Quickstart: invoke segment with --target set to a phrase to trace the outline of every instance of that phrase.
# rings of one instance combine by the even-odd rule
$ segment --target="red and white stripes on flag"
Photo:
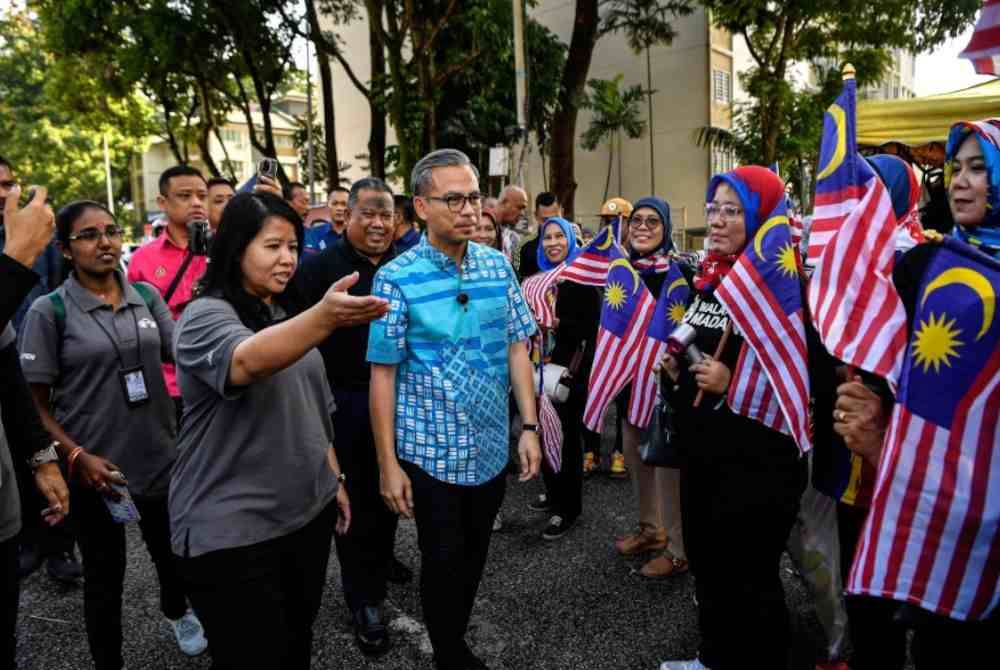
[[[1000,74],[1000,0],[986,0],[983,6],[972,37],[969,43],[959,56],[968,59],[973,63],[976,73],[981,74],[996,75]]]
[[[648,337],[644,334],[639,351],[634,374],[635,378],[628,408],[628,422],[641,429],[645,429],[651,421],[659,390],[659,385],[655,370],[667,349],[667,343],[652,337]]]
[[[593,241],[583,252],[568,262],[564,262],[550,271],[536,274],[524,280],[522,284],[522,292],[540,327],[550,329],[555,327],[555,288],[565,280],[588,286],[604,287],[610,261],[606,255],[588,252],[594,245]]]
[[[861,199],[865,194],[865,186],[860,185],[851,187],[847,187],[836,193],[816,193],[808,243],[807,257],[809,265],[813,266],[818,263],[828,242],[832,239],[844,219],[857,208]]]
[[[734,381],[730,386],[727,403],[738,414],[753,418],[771,429],[790,435],[790,431],[782,413],[777,397],[764,369],[750,347],[742,347],[732,377]]]
[[[769,384],[787,425],[786,433],[792,436],[803,454],[811,449],[811,427],[809,413],[810,392],[807,347],[801,310],[786,314],[747,254],[743,254],[717,288],[716,295],[734,323],[734,329],[745,339],[745,346],[751,348],[754,359],[747,360],[750,353],[741,353],[742,362],[730,386],[729,403],[734,410],[766,425],[775,425],[773,403],[761,386]]]
[[[612,401],[633,378],[639,358],[639,354],[655,308],[656,302],[641,281],[639,287],[641,295],[630,325],[624,337],[620,338],[602,327],[599,331],[594,362],[589,380],[587,401],[584,414],[584,425],[593,432],[601,432],[605,412]]]
[[[1000,376],[997,372],[999,353],[991,361],[992,375],[978,393],[974,392],[959,406],[954,425],[950,431],[909,412],[901,403],[896,405],[881,457],[871,512],[863,530],[847,585],[848,592],[910,602],[935,613],[959,619],[981,619],[1000,604],[1000,534],[994,513],[990,523],[984,523],[984,511],[1000,502],[1000,464],[993,453],[1000,442]],[[974,451],[974,460],[962,451],[969,452]]]
[[[561,469],[561,457],[563,434],[560,420],[554,406],[548,397],[544,392],[539,395],[538,405],[539,420],[542,432],[543,453],[552,471],[558,473]]]
[[[894,385],[898,382],[907,342],[907,326],[905,310],[892,282],[897,239],[897,225],[889,195],[879,178],[873,175],[864,186],[864,194],[835,230],[830,230],[808,287],[808,300],[813,322],[827,350],[838,359],[887,379]]]

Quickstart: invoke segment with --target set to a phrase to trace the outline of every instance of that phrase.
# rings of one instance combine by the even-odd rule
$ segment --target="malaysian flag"
[[[909,602],[935,613],[963,620],[980,620],[995,610],[1000,599],[1000,411],[1000,320],[996,314],[997,289],[1000,285],[1000,263],[956,240],[946,238],[929,262],[917,294],[912,336],[906,350],[897,399],[880,460],[872,506],[863,530],[847,586],[849,592]]]
[[[980,74],[997,76],[1000,71],[1000,0],[986,0],[983,6],[972,37],[969,43],[959,56],[968,59],[973,63],[976,72]]]
[[[553,289],[562,281],[570,281],[580,284],[600,287],[604,286],[611,260],[612,249],[617,249],[617,245],[613,236],[615,231],[608,225],[578,254],[550,271],[536,274],[524,280],[522,287],[523,294],[540,327],[552,329],[555,325],[555,316],[554,309],[555,297]]]
[[[786,200],[782,196],[764,220],[737,261],[716,290],[716,296],[726,309],[737,332],[745,338],[745,345],[733,374],[728,400],[734,411],[791,435],[803,453],[811,448],[809,412],[809,384],[808,361],[798,259],[792,242],[790,225],[786,213]],[[747,172],[753,168],[739,168]]]
[[[658,391],[658,376],[656,369],[667,348],[667,337],[683,320],[690,291],[690,286],[681,272],[677,263],[673,263],[667,273],[650,323],[642,344],[636,370],[628,411],[629,423],[643,429],[647,427],[651,419]]]
[[[830,353],[844,362],[886,378],[893,384],[897,381],[905,346],[906,313],[892,282],[892,272],[895,260],[897,224],[890,197],[884,185],[868,163],[857,153],[855,127],[855,80],[850,78],[845,81],[842,93],[826,112],[816,190],[816,206],[809,243],[809,256],[816,269],[809,283],[808,298],[812,318],[822,341]]]
[[[638,358],[656,303],[635,269],[617,246],[612,244],[610,251],[610,261],[604,293],[604,297],[594,363],[590,375],[584,422],[588,429],[599,433],[608,406],[635,374]]]

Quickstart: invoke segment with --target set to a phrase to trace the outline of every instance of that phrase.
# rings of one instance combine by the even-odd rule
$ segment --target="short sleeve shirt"
[[[289,534],[313,520],[334,497],[338,484],[326,457],[334,438],[331,414],[335,408],[321,355],[314,349],[287,368],[244,388],[229,385],[230,366],[236,346],[253,335],[228,302],[207,296],[189,303],[177,326],[175,349],[179,384],[185,407],[178,444],[179,457],[171,479],[170,500],[172,548],[179,556],[196,556],[217,550],[251,545]]]
[[[51,385],[53,417],[73,439],[87,450],[118,465],[128,481],[132,495],[160,497],[168,492],[170,470],[176,457],[174,406],[168,394],[161,367],[164,352],[169,353],[174,323],[166,306],[151,286],[148,291],[154,298],[152,310],[133,286],[125,284],[121,273],[115,273],[124,290],[122,301],[116,310],[83,287],[72,274],[57,291],[65,308],[65,321],[57,322],[54,304],[48,295],[37,298],[26,316],[20,332],[20,361],[27,382]],[[141,365],[149,402],[130,408],[123,389],[121,372]]]
[[[167,291],[181,267],[187,254],[187,250],[178,246],[170,239],[168,231],[164,231],[160,236],[139,248],[131,257],[128,269],[128,280],[132,282],[140,281],[148,283],[155,287],[161,296],[165,296]],[[190,263],[170,300],[168,307],[175,321],[179,318],[186,305],[191,301],[195,285],[204,273],[207,266],[207,258],[203,256],[195,256]],[[176,380],[175,368],[173,362],[163,362],[163,368],[169,394],[174,397],[179,396]]]
[[[369,327],[368,359],[371,363],[397,365],[395,427],[397,456],[418,466],[440,481],[463,485],[480,485],[497,476],[506,465],[508,456],[507,402],[509,385],[508,352],[510,344],[528,339],[537,329],[510,264],[497,250],[470,242],[460,269],[453,260],[432,246],[424,236],[416,246],[381,269],[375,279],[372,294],[390,301],[389,312]]]

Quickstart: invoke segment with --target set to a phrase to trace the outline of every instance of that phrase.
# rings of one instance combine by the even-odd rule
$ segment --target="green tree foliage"
[[[0,20],[0,153],[13,164],[19,180],[24,185],[43,184],[48,187],[52,201],[57,206],[82,198],[105,201],[107,197],[104,157],[104,138],[107,138],[113,178],[113,194],[118,205],[130,199],[129,174],[131,156],[140,149],[152,127],[152,108],[135,94],[111,100],[105,97],[101,82],[91,70],[79,67],[80,62],[62,61],[46,50],[36,22],[25,13],[10,13]]]
[[[250,143],[261,155],[276,156],[271,116],[275,97],[285,90],[296,75],[292,59],[293,34],[280,18],[284,3],[277,0],[84,0],[35,0],[31,7],[38,12],[50,50],[60,58],[74,59],[100,75],[105,94],[112,97],[129,97],[138,89],[160,110],[160,130],[179,162],[189,162],[189,149],[193,144],[213,175],[222,172],[211,160],[208,141],[212,135],[225,147],[220,131],[230,110],[238,110],[251,130]]]
[[[917,52],[928,50],[960,32],[970,24],[981,4],[980,0],[793,0],[783,2],[765,0],[702,0],[716,24],[745,39],[755,66],[744,76],[743,83],[754,102],[746,111],[745,125],[737,131],[759,132],[759,152],[753,162],[769,164],[779,158],[799,162],[805,157],[793,152],[796,139],[788,139],[797,126],[815,130],[815,120],[832,100],[836,87],[828,87],[831,77],[821,73],[821,95],[796,93],[790,73],[795,62],[826,63],[825,73],[847,61],[857,67],[859,85],[880,80],[889,59],[889,50],[896,48]],[[800,139],[810,146],[818,141],[818,134]],[[754,147],[757,140],[747,137],[745,147]]]
[[[642,119],[639,106],[646,94],[641,86],[635,85],[623,90],[621,87],[624,76],[620,74],[611,80],[592,79],[588,83],[590,93],[582,106],[592,112],[590,125],[581,138],[581,146],[590,151],[596,150],[599,145],[605,142],[609,144],[607,178],[602,200],[607,200],[614,157],[616,153],[615,142],[617,141],[619,193],[622,189],[621,136],[625,135],[631,139],[638,139],[646,130],[646,121]]]

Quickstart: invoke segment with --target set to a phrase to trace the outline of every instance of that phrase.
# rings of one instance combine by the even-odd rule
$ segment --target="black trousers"
[[[249,668],[280,668],[284,670],[306,670],[310,667],[313,624],[320,608],[329,559],[331,539],[337,516],[336,502],[332,500],[324,511],[302,528],[287,535],[253,545],[215,551],[200,556],[178,559],[193,606],[205,629],[213,662],[213,670],[245,670]]]
[[[782,441],[775,447],[750,441],[744,443],[710,444],[704,439],[692,452],[681,470],[680,486],[684,542],[696,585],[702,641],[698,658],[712,670],[744,669],[749,656],[758,667],[786,668],[790,640],[789,617],[780,576],[780,560],[790,531],[795,520],[806,481],[806,462],[791,443]]]
[[[19,596],[18,557],[19,538],[16,536],[0,543],[0,591],[0,667],[12,669],[16,668],[16,633]]]
[[[30,472],[23,472],[18,468],[17,476],[22,512],[22,530],[19,536],[19,543],[22,547],[35,546],[42,557],[48,557],[74,551],[75,537],[71,523],[61,523],[55,526],[50,526],[44,523],[40,512],[49,505],[39,492]]]
[[[71,493],[72,514],[78,535],[84,569],[84,611],[89,646],[97,670],[120,670],[122,666],[122,598],[126,565],[126,541],[125,526],[113,520],[99,493],[81,486],[74,486]],[[134,499],[141,517],[139,524],[141,535],[155,567],[159,581],[161,612],[169,619],[179,619],[187,610],[184,585],[179,576],[177,563],[170,546],[169,516],[166,497],[150,499]]]
[[[385,599],[388,568],[393,556],[398,517],[387,508],[380,494],[380,476],[371,426],[367,391],[352,391],[334,390],[337,412],[333,415],[337,458],[346,477],[346,487],[351,503],[352,521],[347,535],[334,535],[340,565],[344,596],[350,610],[354,611],[365,605],[377,605]]]
[[[584,449],[581,445],[581,439],[585,433],[594,434],[584,428],[583,417],[587,395],[587,387],[573,386],[565,403],[555,405],[563,432],[562,455],[561,470],[554,473],[547,464],[543,464],[542,473],[548,500],[552,506],[554,514],[561,516],[567,522],[573,522],[582,512],[583,453]],[[587,444],[588,450],[593,448],[592,444]],[[598,445],[596,456],[600,453]]]
[[[460,662],[466,649],[464,638],[487,557],[492,531],[492,523],[501,505],[506,489],[505,473],[480,486],[460,486],[441,482],[409,462],[401,461],[401,465],[411,480],[419,546],[422,554],[420,588],[423,614],[438,665],[442,668],[465,668]]]

